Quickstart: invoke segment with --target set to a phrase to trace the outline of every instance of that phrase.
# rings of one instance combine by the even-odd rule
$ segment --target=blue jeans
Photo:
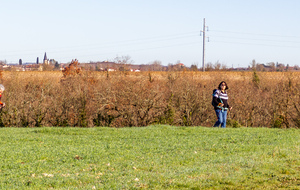
[[[214,125],[214,127],[219,127],[220,123],[221,124],[221,128],[226,128],[227,111],[228,110],[221,111],[223,110],[218,109],[216,110],[215,110],[218,120]]]

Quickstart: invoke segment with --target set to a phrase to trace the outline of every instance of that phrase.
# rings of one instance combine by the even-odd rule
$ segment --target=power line
[[[299,36],[289,36],[274,34],[268,34],[254,33],[242,32],[230,31],[214,30],[210,30],[210,32],[228,33],[236,34],[249,35],[264,36],[273,37],[277,37],[292,38],[300,38]]]
[[[46,48],[48,51],[55,52],[69,52],[79,49],[78,52],[79,51],[85,50],[96,49],[106,48],[118,46],[118,47],[123,46],[140,45],[144,45],[157,42],[168,41],[179,39],[185,39],[198,36],[196,31],[194,32],[184,33],[168,36],[161,36],[137,39],[126,40],[122,41],[109,42],[106,44],[89,44],[76,46],[72,46],[57,48],[56,46],[55,51],[50,50],[55,48]],[[29,53],[25,53],[26,55],[37,54],[35,53],[41,51],[41,49],[30,50],[26,50],[12,51],[8,51],[8,53],[12,53],[13,54],[21,52],[31,52]],[[86,47],[86,49],[81,49],[79,48]],[[44,47],[43,50],[44,52]]]
[[[89,54],[79,53],[81,54],[76,54],[76,56],[67,56],[69,57],[62,56],[58,58],[62,59],[69,59],[80,56],[80,57],[85,56],[83,57],[92,56],[100,56],[109,55],[125,53],[131,52],[135,52],[149,50],[160,49],[174,47],[188,46],[198,44],[201,42],[188,42],[186,43],[177,43],[169,45],[162,46],[158,46],[146,48],[143,48],[139,49],[139,48],[127,50],[121,51],[114,51],[97,53]],[[53,51],[48,51],[46,52],[51,54],[56,52],[58,51],[52,52]],[[31,55],[30,53],[29,55]]]
[[[274,42],[278,42],[282,43],[280,42],[289,43],[300,43],[300,41],[294,41],[280,40],[276,40],[264,39],[248,38],[235,37],[227,36],[213,36],[215,37],[225,39],[223,38],[230,39],[237,39],[246,40],[261,41]]]
[[[239,44],[246,45],[261,46],[265,46],[274,47],[278,47],[293,48],[298,48],[296,49],[300,48],[300,46],[292,46],[278,45],[262,44],[256,43],[252,43],[238,42],[234,42],[230,41],[232,42],[222,41],[214,41],[212,40],[209,42],[214,43],[219,43],[234,44]]]
[[[188,32],[170,35],[166,35],[136,39],[130,39],[126,40],[102,43],[86,44],[77,45],[71,46],[50,48],[41,48],[34,50],[24,50],[0,52],[2,57],[5,52],[9,56],[14,56],[17,54],[21,57],[25,55],[39,55],[45,52],[45,50],[50,53],[65,53],[72,52],[77,55],[75,52],[81,51],[78,55],[88,56],[115,54],[121,51],[113,50],[108,50],[108,48],[120,47],[124,47],[129,46],[130,50],[120,50],[125,52],[131,52],[142,51],[167,48],[179,46],[185,46],[197,44],[202,43],[199,41],[197,41],[197,36],[199,35],[199,31],[192,31]],[[216,43],[237,44],[257,46],[282,47],[280,48],[300,48],[299,46],[281,45],[277,45],[258,43],[241,42],[240,40],[247,40],[258,41],[273,42],[295,44],[299,44],[299,41],[295,41],[287,40],[289,41],[274,39],[259,39],[252,36],[274,37],[279,38],[279,37],[286,38],[300,38],[300,37],[296,36],[288,36],[278,35],[262,34],[242,32],[227,31],[217,30],[209,30],[210,32],[219,33],[223,33],[226,35],[222,36],[214,35],[211,42]],[[203,28],[200,34],[203,34],[203,55],[202,59],[203,71],[205,71],[205,42],[207,37],[206,35],[207,27],[205,23],[205,19],[204,17]],[[101,53],[87,54],[83,52],[89,50],[101,51]],[[246,37],[238,37],[227,35],[231,33],[232,34],[246,35]],[[235,39],[237,42],[231,41],[224,41],[224,39]],[[168,42],[163,45],[156,42]],[[186,42],[190,40],[185,40],[190,38],[192,42]],[[220,42],[217,38],[223,38]],[[185,39],[183,44],[181,39]],[[144,47],[137,47],[141,45]]]
[[[188,43],[185,43],[175,44],[164,46],[158,46],[149,48],[135,49],[126,50],[126,52],[125,51],[121,51],[115,52],[117,51],[111,52],[102,53],[92,54],[85,54],[82,56],[86,56],[105,55],[123,53],[134,52],[149,50],[160,49],[173,47],[182,46],[187,46],[192,45],[199,44],[199,42],[192,42]],[[73,58],[71,57],[62,57],[65,58]]]

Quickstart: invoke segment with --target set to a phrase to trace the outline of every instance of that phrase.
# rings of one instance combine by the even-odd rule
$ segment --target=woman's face
[[[226,84],[224,83],[222,83],[220,87],[221,87],[221,90],[225,90],[226,88]]]

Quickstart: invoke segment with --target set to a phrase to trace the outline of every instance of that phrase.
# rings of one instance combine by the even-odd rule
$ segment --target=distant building
[[[43,58],[43,63],[48,65],[49,63],[49,59],[48,61],[46,53],[45,51],[44,60]]]
[[[109,72],[113,72],[117,70],[112,68],[107,68],[109,69],[105,69]]]

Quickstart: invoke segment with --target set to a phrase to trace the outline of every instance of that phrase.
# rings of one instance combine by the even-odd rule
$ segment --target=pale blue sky
[[[205,34],[210,38],[206,45],[206,62],[219,62],[230,67],[247,67],[253,59],[260,63],[277,62],[292,65],[300,65],[300,27],[299,23],[300,17],[300,0],[253,0],[249,1],[237,0],[151,0],[146,1],[140,0],[46,0],[0,0],[0,60],[5,60],[9,63],[17,63],[20,58],[25,62],[36,62],[37,57],[42,61],[45,51],[49,58],[53,58],[62,64],[76,58],[81,62],[112,60],[116,57],[129,55],[135,64],[147,64],[157,60],[161,61],[163,65],[180,61],[186,65],[196,64],[200,67],[202,63],[202,38],[199,34],[203,26],[203,17],[210,30]]]

